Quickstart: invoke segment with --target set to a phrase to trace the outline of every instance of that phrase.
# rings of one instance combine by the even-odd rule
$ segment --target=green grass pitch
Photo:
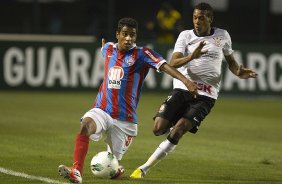
[[[134,169],[146,160],[165,137],[155,137],[151,131],[153,124],[152,118],[161,103],[165,98],[166,94],[156,94],[142,93],[138,109],[139,121],[139,134],[134,140],[129,150],[125,155],[121,163],[126,169],[124,177],[119,180],[96,179],[90,172],[90,160],[97,152],[106,150],[105,142],[90,142],[89,149],[85,164],[83,183],[88,184],[92,183],[135,184],[203,184],[231,184],[236,183],[261,184],[282,183],[282,100],[264,99],[228,98],[219,98],[209,116],[205,119],[196,135],[187,134],[183,137],[175,151],[151,170],[143,180],[132,180],[128,177]],[[57,167],[61,164],[72,165],[72,159],[75,136],[78,130],[80,117],[90,108],[95,97],[95,93],[82,92],[6,92],[0,91],[0,167],[35,176],[45,177],[62,182],[66,182],[57,174]],[[45,183],[40,181],[5,174],[0,172],[0,183],[6,184],[25,183]]]

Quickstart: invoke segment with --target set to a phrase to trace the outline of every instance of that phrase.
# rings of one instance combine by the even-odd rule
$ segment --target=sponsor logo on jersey
[[[118,66],[115,66],[111,68],[110,69],[108,73],[109,80],[108,81],[108,88],[115,89],[120,89],[121,83],[121,79],[123,78],[124,74],[124,72],[122,68]]]
[[[197,82],[193,82],[197,85],[197,89],[205,92],[209,94],[211,94],[212,86],[210,85],[205,84]]]

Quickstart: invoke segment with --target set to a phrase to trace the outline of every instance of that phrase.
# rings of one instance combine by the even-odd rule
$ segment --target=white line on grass
[[[0,173],[5,173],[3,174],[11,175],[24,178],[32,180],[37,180],[42,181],[47,183],[58,184],[68,184],[66,183],[65,183],[55,180],[50,179],[50,178],[38,176],[29,175],[21,172],[17,172],[12,170],[6,169],[2,167],[0,167]]]

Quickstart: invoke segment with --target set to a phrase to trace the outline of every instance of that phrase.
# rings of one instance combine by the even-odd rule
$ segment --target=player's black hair
[[[210,4],[202,2],[202,3],[197,4],[194,8],[195,11],[195,9],[202,10],[206,10],[207,12],[206,16],[207,15],[209,17],[213,18],[213,9],[210,5]]]
[[[118,21],[118,25],[117,30],[119,33],[123,27],[126,26],[133,28],[135,28],[137,33],[138,29],[138,23],[135,19],[126,17],[127,18],[123,18]]]

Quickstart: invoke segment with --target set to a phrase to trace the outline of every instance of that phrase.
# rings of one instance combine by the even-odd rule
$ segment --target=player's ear
[[[119,33],[120,32],[116,31],[116,39],[119,39]]]
[[[210,25],[213,21],[213,17],[212,16],[208,19],[210,19]]]

